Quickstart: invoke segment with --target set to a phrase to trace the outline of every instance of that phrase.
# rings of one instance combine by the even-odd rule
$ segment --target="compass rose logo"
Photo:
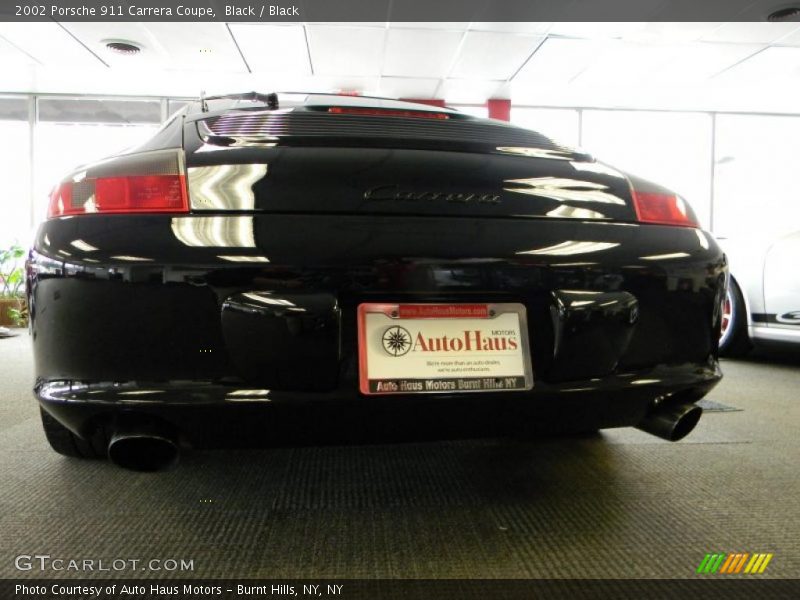
[[[406,354],[411,348],[411,334],[405,328],[398,326],[392,326],[385,331],[382,337],[382,342],[384,350],[391,356],[398,357]]]

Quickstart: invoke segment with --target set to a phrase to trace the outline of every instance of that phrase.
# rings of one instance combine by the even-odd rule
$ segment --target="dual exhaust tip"
[[[131,470],[149,472],[165,470],[173,467],[178,464],[180,452],[177,436],[174,430],[165,423],[153,420],[139,420],[120,424],[112,436],[108,446],[108,458],[116,465]],[[636,428],[669,441],[679,441],[688,435],[696,426],[702,414],[702,408],[694,404],[679,403],[665,404],[655,404]]]

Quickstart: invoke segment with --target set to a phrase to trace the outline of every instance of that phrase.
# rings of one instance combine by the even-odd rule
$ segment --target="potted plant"
[[[0,251],[0,325],[22,327],[26,326],[28,311],[23,288],[25,279],[23,267],[25,252],[21,245],[15,244],[10,247]]]

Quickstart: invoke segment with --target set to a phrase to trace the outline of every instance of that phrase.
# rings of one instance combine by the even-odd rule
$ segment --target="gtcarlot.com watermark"
[[[178,572],[190,572],[195,570],[194,559],[172,558],[154,558],[150,559],[128,558],[113,558],[109,559],[56,557],[46,554],[22,554],[15,557],[14,566],[19,571],[58,572],[123,572],[140,571],[157,572],[161,571]]]

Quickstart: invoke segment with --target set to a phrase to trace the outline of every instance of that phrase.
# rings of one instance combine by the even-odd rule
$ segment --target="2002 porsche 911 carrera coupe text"
[[[73,172],[53,189],[48,218],[39,228],[28,264],[28,289],[36,364],[36,387],[46,436],[56,451],[73,456],[106,456],[122,466],[153,470],[175,462],[179,448],[206,445],[220,431],[276,435],[289,418],[342,424],[344,413],[387,421],[403,410],[434,429],[456,415],[470,434],[566,432],[631,425],[673,441],[692,431],[702,411],[695,403],[721,379],[716,353],[727,277],[726,259],[711,235],[700,229],[690,206],[672,191],[618,170],[529,130],[444,109],[392,100],[328,95],[248,94],[201,99],[178,113],[145,145]]]

